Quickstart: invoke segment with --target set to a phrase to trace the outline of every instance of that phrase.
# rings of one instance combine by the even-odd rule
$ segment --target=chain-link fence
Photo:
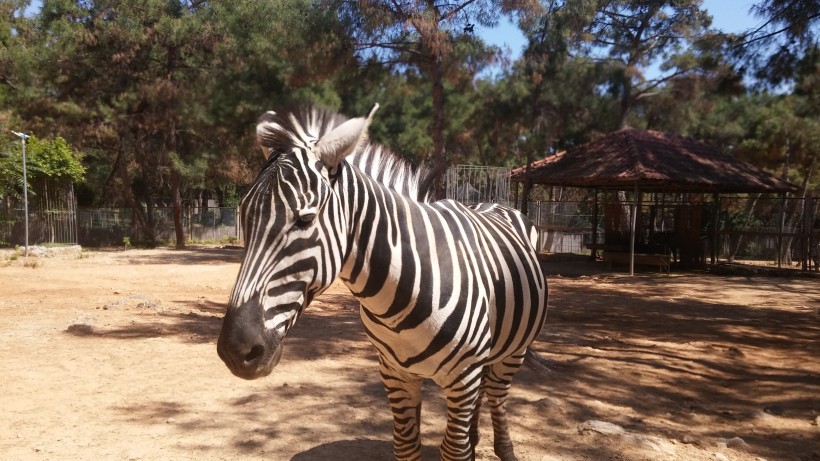
[[[640,197],[636,220],[636,252],[670,255],[673,261],[688,267],[701,267],[711,262],[713,255],[716,263],[740,263],[817,270],[820,263],[820,198],[790,198],[761,194],[720,196],[716,203],[709,194],[644,194]],[[591,255],[595,249],[603,248],[628,250],[633,198],[627,194],[620,198],[616,193],[600,193],[596,211],[593,195],[571,194],[574,200],[532,201],[528,203],[528,216],[537,226],[540,232],[539,250],[548,253],[567,253]],[[598,228],[593,244],[593,222]],[[717,240],[713,230],[717,225]]]
[[[61,181],[41,181],[29,185],[29,191],[27,196],[28,222],[26,222],[25,202],[21,199],[13,199],[9,197],[0,197],[0,246],[24,245],[27,239],[30,245],[49,244],[77,244],[76,202],[73,184]]]
[[[135,244],[145,240],[144,232],[134,218],[133,210],[129,208],[81,208],[78,213],[78,227],[79,243],[84,246],[120,246],[128,242]],[[195,208],[183,208],[181,218],[183,231],[187,241],[192,242],[217,243],[234,243],[239,241],[241,236],[238,210],[234,207],[199,207]],[[155,208],[151,216],[147,217],[153,226],[155,237],[159,242],[174,242],[176,238],[172,207],[166,208]]]
[[[510,206],[510,168],[468,165],[458,165],[447,169],[447,183],[446,192],[447,198],[469,205],[481,203],[495,203]]]

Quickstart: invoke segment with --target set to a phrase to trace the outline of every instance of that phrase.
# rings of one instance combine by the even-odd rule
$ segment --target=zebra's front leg
[[[483,373],[483,369],[479,367],[464,375],[461,380],[452,384],[445,389],[447,404],[447,425],[444,439],[440,448],[440,457],[442,461],[469,461],[475,459],[475,447],[473,443],[478,441],[478,410]]]
[[[523,363],[524,357],[523,351],[519,354],[515,354],[506,358],[500,362],[493,364],[486,375],[484,387],[492,418],[494,441],[494,453],[503,461],[517,461],[518,459],[514,453],[512,441],[510,437],[506,414],[506,405],[513,376]]]
[[[380,366],[381,378],[387,393],[394,419],[394,453],[397,461],[419,461],[421,457],[420,421],[421,401],[421,378],[396,370],[391,366],[380,356]]]

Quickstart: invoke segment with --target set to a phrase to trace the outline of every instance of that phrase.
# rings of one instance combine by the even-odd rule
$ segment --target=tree
[[[510,13],[512,9],[507,2],[496,0],[463,0],[456,3],[433,0],[423,2],[405,1],[349,2],[343,3],[342,14],[349,25],[357,47],[363,54],[383,62],[412,67],[429,80],[432,103],[432,121],[430,129],[432,140],[432,170],[430,179],[442,174],[449,163],[445,148],[446,115],[445,84],[447,69],[452,69],[455,45],[460,41],[473,39],[472,34],[476,24],[486,27],[494,27],[502,13]],[[523,9],[536,7],[526,2],[519,6]],[[474,50],[488,51],[479,47]]]
[[[628,123],[630,112],[639,100],[653,95],[660,85],[689,69],[680,69],[656,78],[646,78],[646,69],[661,59],[665,59],[681,50],[683,46],[702,34],[711,23],[711,17],[701,8],[699,0],[599,0],[595,2],[566,2],[564,7],[570,9],[571,23],[576,24],[575,42],[583,47],[586,54],[610,62],[615,68],[610,80],[610,88],[620,104],[619,125],[624,126]],[[578,24],[586,24],[579,29]]]
[[[85,173],[85,169],[82,164],[82,155],[61,136],[49,141],[32,136],[26,142],[26,176],[29,184],[50,180],[74,183],[82,181]],[[16,140],[6,144],[5,152],[0,157],[0,196],[21,198],[23,189],[22,148],[20,141]]]
[[[173,207],[177,247],[185,246],[180,212],[186,191],[204,186],[206,178],[216,179],[213,183],[233,185],[252,175],[248,155],[254,151],[249,128],[260,113],[292,101],[322,94],[336,102],[331,71],[344,57],[335,40],[328,44],[317,38],[338,23],[336,15],[300,0],[272,3],[247,0],[233,2],[138,0],[45,0],[38,18],[39,29],[29,43],[37,50],[37,73],[25,86],[36,90],[17,96],[23,118],[33,121],[33,129],[60,132],[89,148],[89,164],[109,169],[107,174],[92,174],[106,194],[102,201],[127,203],[132,209],[149,245],[156,243],[154,208],[167,203]]]
[[[813,71],[818,59],[818,20],[820,20],[820,0],[762,0],[751,7],[751,12],[764,21],[762,25],[737,36],[729,36],[730,42],[739,59],[742,66],[748,66],[748,70],[761,82],[765,82],[774,87],[793,82],[806,70]]]

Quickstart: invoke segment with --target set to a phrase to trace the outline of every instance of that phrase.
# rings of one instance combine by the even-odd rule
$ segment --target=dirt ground
[[[215,346],[226,301],[239,265],[239,249],[156,250],[72,252],[52,257],[0,258],[0,460],[391,460],[391,415],[378,376],[375,351],[367,342],[358,323],[357,302],[337,284],[315,302],[287,339],[282,360],[269,378],[249,382],[233,377],[217,357]],[[820,278],[749,278],[673,272],[670,276],[644,272],[633,277],[617,274],[550,278],[551,306],[547,326],[533,347],[556,364],[547,376],[523,368],[514,384],[509,410],[513,440],[521,461],[592,460],[820,460]],[[443,432],[443,399],[433,384],[426,386],[423,422],[425,460],[438,459],[437,447]],[[493,460],[489,417],[485,414],[477,460]]]

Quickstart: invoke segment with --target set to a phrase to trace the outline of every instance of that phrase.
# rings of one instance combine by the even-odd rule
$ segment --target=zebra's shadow
[[[358,439],[337,441],[317,446],[292,457],[290,461],[316,461],[339,460],[384,461],[394,460],[392,440],[380,440]],[[422,450],[422,459],[439,459],[438,447],[432,447],[424,446]]]

